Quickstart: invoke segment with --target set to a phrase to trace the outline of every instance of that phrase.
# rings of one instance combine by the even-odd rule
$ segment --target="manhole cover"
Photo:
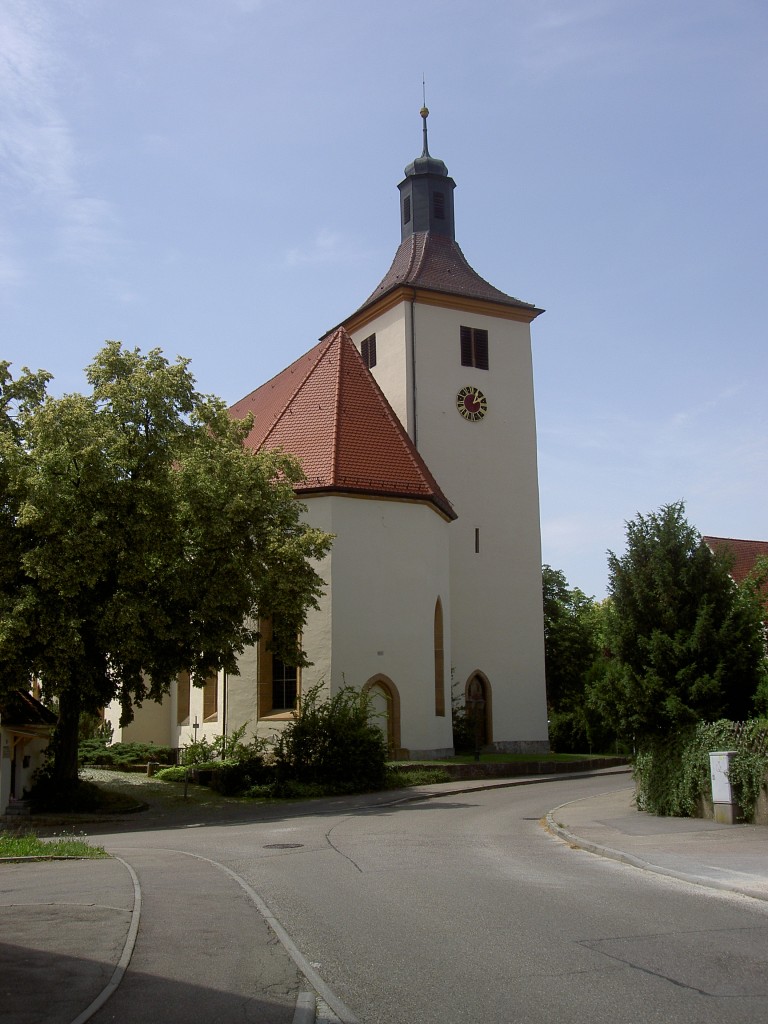
[[[305,844],[295,843],[275,843],[271,844],[267,844],[263,847],[266,849],[290,849],[301,848]]]

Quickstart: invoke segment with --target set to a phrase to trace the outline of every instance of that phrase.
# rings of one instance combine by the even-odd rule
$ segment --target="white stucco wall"
[[[527,749],[547,746],[536,431],[529,324],[503,318],[432,305],[403,303],[353,333],[355,343],[375,331],[379,363],[372,371],[396,411],[409,407],[415,394],[416,415],[409,420],[409,433],[460,518],[450,526],[451,596],[451,637],[454,677],[462,686],[476,670],[486,675],[492,688],[494,741],[501,749]],[[489,333],[489,371],[461,366],[459,326],[482,328]],[[466,422],[456,409],[456,393],[466,385],[478,386],[488,399],[488,414],[479,422]],[[409,384],[405,399],[397,390],[405,379]],[[480,551],[475,551],[475,530],[479,530]],[[411,315],[414,341],[411,350]]]
[[[105,710],[105,720],[113,727],[112,743],[123,742],[152,743],[157,745],[168,746],[176,745],[175,730],[173,729],[172,704],[170,696],[166,694],[161,704],[146,699],[140,708],[135,708],[134,720],[123,728],[119,724],[121,709],[118,701],[112,701]]]
[[[361,687],[376,675],[384,675],[398,688],[401,714],[401,746],[412,751],[446,751],[453,748],[450,709],[450,613],[448,559],[448,523],[429,506],[419,503],[337,496],[315,496],[307,502],[311,523],[336,535],[331,554],[319,570],[331,586],[319,612],[311,611],[304,634],[305,648],[314,665],[302,673],[302,688],[324,680],[334,691],[346,684]],[[443,600],[445,644],[445,716],[435,715],[434,652],[434,612],[438,596]]]
[[[21,799],[25,791],[31,790],[33,774],[44,764],[44,753],[49,743],[48,738],[29,738],[25,744],[17,749],[16,760],[15,795],[16,799]],[[12,765],[13,729],[4,729],[0,723],[0,814],[4,814],[10,800]],[[23,764],[27,760],[26,768]]]

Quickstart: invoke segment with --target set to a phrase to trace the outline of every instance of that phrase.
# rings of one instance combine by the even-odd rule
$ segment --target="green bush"
[[[230,760],[218,763],[214,766],[210,781],[210,788],[224,795],[240,795],[249,791],[256,787],[268,785],[274,781],[274,770],[272,766],[266,763],[263,756],[255,754],[238,760]]]
[[[186,778],[188,769],[184,766],[171,766],[156,771],[154,778],[162,781],[173,782],[183,782]]]
[[[269,739],[253,736],[249,741],[243,741],[248,722],[240,727],[225,736],[221,735],[208,740],[204,737],[183,747],[180,752],[180,759],[183,764],[198,766],[203,763],[229,761],[240,762],[256,757],[264,757],[270,745]]]
[[[99,766],[117,769],[146,764],[151,761],[171,765],[176,762],[176,749],[169,747],[138,743],[116,743],[108,746],[104,738],[92,738],[81,741],[79,745],[79,765]]]
[[[762,789],[768,765],[768,722],[756,719],[742,724],[722,720],[712,723],[701,723],[672,739],[667,738],[648,745],[636,756],[633,770],[638,808],[660,816],[696,816],[700,798],[711,795],[709,752],[728,750],[735,752],[730,765],[729,775],[734,796],[747,821],[752,820],[756,803]]]
[[[386,740],[380,728],[374,723],[372,706],[369,696],[347,685],[330,697],[322,696],[322,688],[319,684],[304,695],[294,716],[277,739],[274,752],[275,796],[296,795],[295,785],[314,787],[325,793],[346,793],[378,790],[385,786]]]

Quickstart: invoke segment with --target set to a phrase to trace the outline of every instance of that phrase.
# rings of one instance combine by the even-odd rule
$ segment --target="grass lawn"
[[[41,839],[31,834],[0,834],[0,857],[68,857],[97,859],[106,858],[108,855],[103,847],[93,846],[85,839],[81,837],[63,835],[49,839]]]

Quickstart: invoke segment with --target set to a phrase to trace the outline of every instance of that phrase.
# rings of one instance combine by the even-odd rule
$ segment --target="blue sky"
[[[533,327],[544,558],[590,595],[605,595],[607,549],[623,551],[625,520],[681,498],[701,533],[768,540],[768,418],[763,384],[768,378],[768,7],[760,0],[210,0],[5,0],[0,8],[0,358],[53,372],[56,393],[85,388],[83,370],[105,339],[190,357],[200,388],[234,401],[287,365],[359,304],[385,274],[399,240],[397,184],[407,163],[420,152],[421,78],[426,75],[431,148],[456,180],[457,238],[473,268],[499,288],[547,309]]]

